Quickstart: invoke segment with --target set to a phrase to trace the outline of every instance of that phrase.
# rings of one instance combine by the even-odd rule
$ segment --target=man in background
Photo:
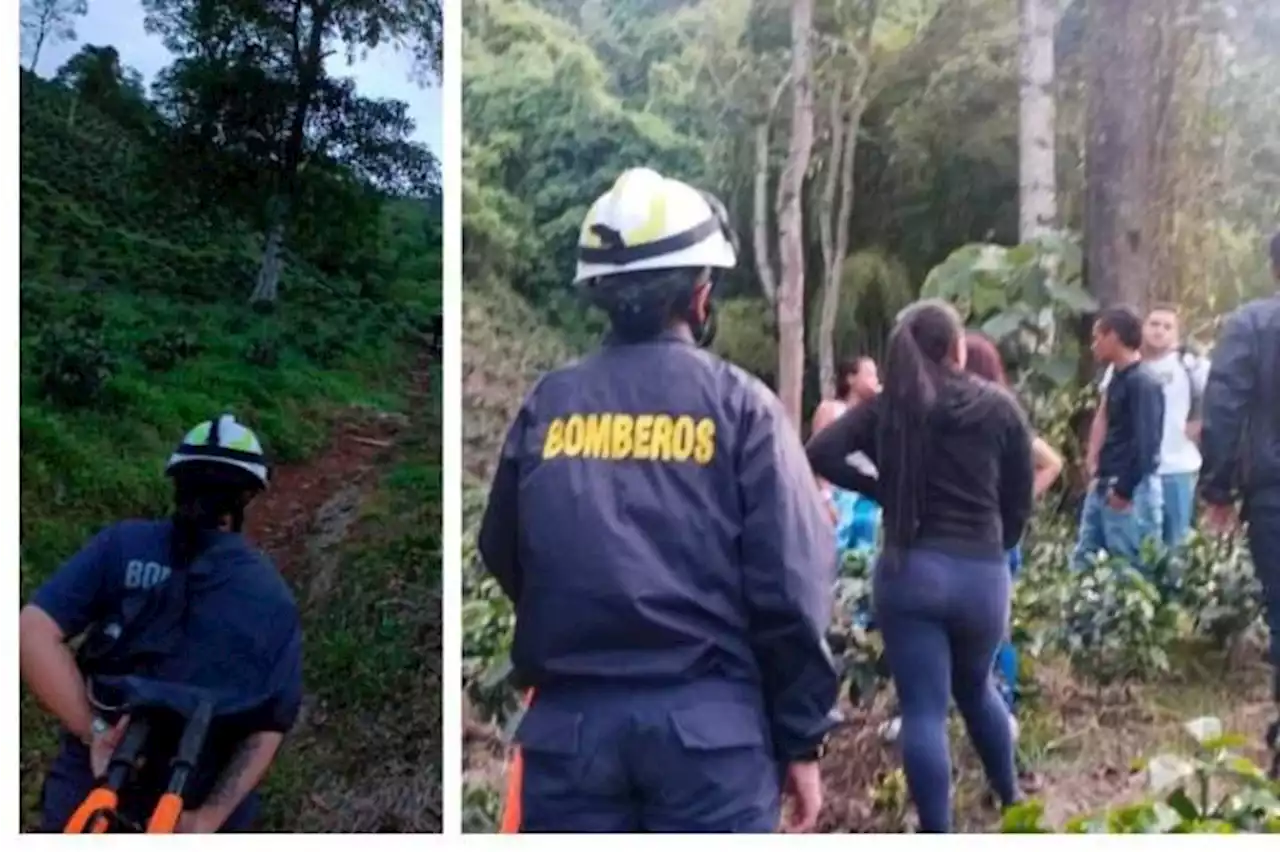
[[[1094,466],[1094,477],[1085,500],[1073,564],[1079,567],[1100,550],[1126,559],[1137,566],[1142,543],[1149,537],[1161,537],[1163,491],[1157,475],[1164,418],[1164,398],[1161,384],[1141,361],[1143,321],[1132,309],[1118,307],[1104,310],[1094,323],[1092,348],[1095,359],[1109,367],[1110,377],[1104,386],[1105,426]]]
[[[1229,316],[1222,327],[1206,389],[1202,443],[1204,458],[1202,493],[1207,504],[1206,527],[1217,533],[1233,532],[1240,517],[1248,522],[1248,540],[1257,576],[1264,591],[1265,618],[1270,632],[1270,657],[1273,668],[1273,698],[1280,710],[1280,286],[1271,296],[1248,303]],[[1271,725],[1266,738],[1274,754],[1271,777],[1280,776],[1280,718]],[[1280,232],[1269,243],[1273,278],[1280,285]]]
[[[1196,355],[1181,344],[1181,319],[1176,308],[1166,305],[1154,307],[1148,314],[1142,328],[1141,360],[1163,389],[1164,412],[1157,473],[1161,487],[1162,508],[1160,530],[1163,543],[1171,549],[1184,544],[1192,528],[1196,484],[1202,461],[1197,442],[1200,437],[1203,395],[1209,369],[1209,360]],[[1106,429],[1106,400],[1099,406],[1091,434],[1091,458],[1097,458]],[[1114,368],[1108,367],[1100,383],[1104,396],[1114,373]]]

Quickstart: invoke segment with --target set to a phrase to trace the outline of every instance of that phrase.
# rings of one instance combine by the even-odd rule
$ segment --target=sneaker
[[[878,730],[879,735],[888,743],[896,742],[900,734],[901,728],[901,716],[896,716],[891,719],[881,724]]]

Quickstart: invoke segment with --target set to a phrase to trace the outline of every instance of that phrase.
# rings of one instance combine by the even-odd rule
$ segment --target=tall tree
[[[431,69],[439,68],[441,8],[437,0],[144,0],[147,30],[161,34],[170,50],[180,57],[170,74],[170,88],[203,138],[225,138],[229,116],[237,116],[248,148],[256,149],[269,163],[264,191],[267,238],[251,302],[274,302],[278,295],[286,230],[300,196],[299,176],[304,168],[357,154],[375,155],[376,163],[365,160],[356,167],[370,176],[398,178],[391,163],[411,156],[413,179],[435,170],[432,159],[403,140],[412,127],[402,103],[357,98],[350,82],[329,77],[325,62],[341,49],[349,60],[385,44],[407,48]]]
[[[1054,36],[1057,13],[1057,0],[1020,0],[1019,83],[1019,241],[1025,242],[1055,227],[1057,219],[1055,137],[1056,115],[1054,95]]]
[[[803,228],[803,190],[813,144],[814,114],[812,80],[813,0],[793,0],[791,8],[791,31],[792,59],[790,72],[792,99],[790,131],[787,159],[782,173],[778,221],[780,270],[777,294],[779,342],[778,371],[778,393],[785,410],[797,429],[801,429],[805,346],[804,342],[805,304],[805,248]]]
[[[29,69],[33,74],[38,64],[44,43],[76,40],[75,19],[87,14],[87,0],[23,0],[21,8],[21,26],[22,38],[31,55]]]
[[[1125,304],[1138,308],[1144,307],[1151,274],[1153,241],[1147,211],[1150,180],[1150,117],[1152,5],[1128,0],[1088,0],[1086,159],[1085,222],[1087,285],[1102,307]]]

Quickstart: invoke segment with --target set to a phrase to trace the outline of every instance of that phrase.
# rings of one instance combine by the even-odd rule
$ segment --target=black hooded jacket
[[[954,373],[942,380],[928,422],[923,469],[923,493],[917,502],[917,527],[911,546],[933,547],[964,556],[998,558],[1019,543],[1032,511],[1033,491],[1032,433],[1020,405],[1006,389],[971,375]],[[878,473],[888,462],[878,448],[879,423],[885,400],[882,396],[851,409],[809,440],[806,451],[815,473],[839,487],[866,495],[884,506],[887,528],[893,528],[895,506],[884,500]],[[856,462],[859,452],[877,469],[876,477],[860,469]]]

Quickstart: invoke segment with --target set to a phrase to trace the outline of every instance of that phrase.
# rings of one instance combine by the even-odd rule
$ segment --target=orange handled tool
[[[522,751],[518,745],[514,745],[508,768],[503,810],[500,818],[499,833],[519,833],[521,824],[521,807],[523,772],[523,764]],[[529,689],[525,694],[522,702],[526,711],[531,705],[534,695],[534,689]]]
[[[73,814],[64,829],[64,833],[104,833],[121,822],[118,812],[120,790],[130,779],[137,767],[142,750],[150,733],[150,727],[146,719],[132,719],[120,743],[112,754],[107,771],[101,783],[92,790]]]
[[[214,715],[212,702],[206,700],[201,702],[185,727],[176,753],[171,762],[171,774],[167,789],[158,802],[147,825],[147,833],[174,833],[185,807],[184,794],[189,777],[194,770],[203,747]]]
[[[64,829],[64,833],[105,833],[112,830],[141,831],[141,827],[124,818],[119,812],[119,792],[132,778],[151,730],[147,717],[135,712],[121,742],[113,754],[104,781],[91,792],[77,809]],[[161,796],[150,816],[145,829],[146,833],[174,833],[185,807],[184,792],[202,751],[214,716],[213,703],[203,700],[185,725],[177,750],[171,761],[171,773],[165,793]]]

